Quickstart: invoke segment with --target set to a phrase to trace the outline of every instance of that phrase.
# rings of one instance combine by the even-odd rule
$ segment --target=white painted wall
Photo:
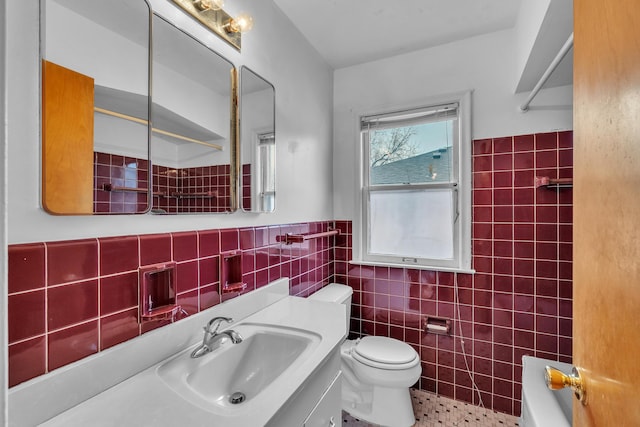
[[[47,60],[94,78],[95,84],[139,94],[146,94],[148,86],[148,63],[146,59],[148,50],[143,46],[133,43],[126,38],[104,27],[98,25],[86,18],[54,2],[48,1],[46,5],[46,26],[45,43],[43,55]],[[144,8],[140,7],[141,14]]]
[[[506,30],[377,61],[337,70],[334,75],[334,218],[339,219],[354,219],[358,197],[357,180],[357,151],[359,147],[358,116],[394,109],[420,105],[423,99],[444,94],[472,90],[472,139],[506,136],[556,130],[572,130],[572,85],[544,90],[536,97],[534,107],[527,113],[518,112],[518,107],[526,98],[529,93],[513,94],[513,83],[516,70],[515,38],[514,30]]]
[[[243,48],[241,54],[208,31],[167,0],[149,0],[155,11],[169,19],[233,62],[236,66],[247,65],[276,86],[277,160],[277,211],[272,214],[249,214],[241,212],[223,215],[157,216],[150,215],[116,216],[50,216],[40,208],[40,130],[39,19],[38,2],[6,2],[7,45],[6,78],[12,83],[7,87],[8,139],[8,240],[9,244],[131,234],[136,234],[325,220],[333,218],[332,195],[332,108],[333,78],[332,71],[282,13],[271,1],[236,0],[228,6],[232,14],[246,9],[254,16],[254,29],[243,37]]]
[[[152,138],[153,164],[179,168],[225,164],[229,164],[230,100],[230,70],[234,65],[227,64],[214,53],[175,30],[181,40],[186,38],[190,49],[197,52],[191,57],[197,59],[196,63],[184,64],[185,73],[180,73],[156,60],[158,55],[166,55],[172,45],[160,46],[154,43],[153,81],[153,102],[217,135],[221,138],[213,142],[224,147],[222,152],[194,144],[190,144],[154,133]],[[92,77],[97,85],[136,94],[123,111],[121,105],[112,107],[96,100],[96,105],[146,119],[146,99],[149,71],[147,47],[124,37],[55,2],[48,2],[46,6],[46,29],[44,57],[48,60]],[[102,152],[146,159],[148,155],[147,127],[103,114],[95,113],[94,150]],[[180,134],[180,130],[166,127],[161,119],[154,117],[154,127]],[[197,80],[193,76],[206,76],[219,69],[222,74],[215,79]],[[144,23],[147,8],[142,2],[139,8],[133,8],[141,14],[136,18]],[[163,20],[155,19],[155,31],[160,31],[159,25],[168,26]],[[185,60],[174,55],[166,58],[173,61]],[[218,88],[212,87],[211,81],[225,85]],[[137,31],[145,33],[142,24]]]
[[[515,50],[516,66],[516,72],[514,75],[513,86],[514,90],[520,83],[522,75],[525,70],[532,49],[534,45],[552,0],[526,0],[521,3],[515,28],[515,38],[516,46]]]
[[[516,92],[527,92],[533,89],[561,49],[573,31],[573,0],[529,0],[523,2],[516,25],[516,53],[518,60],[514,87]],[[573,54],[571,49],[547,81],[544,87],[554,87],[568,84],[572,81],[573,69]]]
[[[230,118],[230,77],[225,80],[226,87],[218,88],[224,92],[216,92],[211,88],[174,71],[154,61],[153,70],[153,102],[158,104],[208,130],[225,139],[229,137],[230,128],[229,124]],[[211,54],[207,49],[202,49],[204,54]],[[231,67],[225,71],[228,77]],[[162,129],[161,122],[158,126]]]
[[[8,293],[7,266],[7,221],[6,210],[7,160],[6,151],[7,145],[6,130],[7,122],[5,96],[6,86],[6,71],[4,67],[0,67],[0,113],[0,163],[2,172],[0,176],[0,255],[1,262],[0,267],[0,316],[2,320],[0,328],[0,426],[5,426],[8,422],[8,409],[6,392],[8,385],[7,363],[8,343],[7,307]],[[6,29],[7,25],[6,2],[0,2],[0,62],[5,65],[7,61],[6,46]]]

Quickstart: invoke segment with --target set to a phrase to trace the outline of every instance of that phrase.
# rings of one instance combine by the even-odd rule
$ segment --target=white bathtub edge
[[[520,427],[571,427],[571,414],[570,409],[573,395],[571,389],[565,389],[557,391],[552,391],[547,388],[544,378],[544,372],[545,366],[550,365],[566,373],[570,373],[572,368],[571,364],[527,356],[523,356],[522,361],[523,366],[522,381],[522,414],[520,421]]]

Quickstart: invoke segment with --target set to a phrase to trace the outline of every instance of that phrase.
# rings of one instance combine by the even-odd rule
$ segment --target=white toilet
[[[375,336],[367,336],[356,340],[346,340],[341,346],[341,368],[343,372],[342,393],[342,408],[354,417],[364,421],[384,426],[397,427],[406,427],[414,425],[415,421],[409,389],[420,378],[421,372],[420,357],[410,345],[392,338]],[[352,293],[352,288],[346,285],[331,283],[308,298],[345,304],[347,309],[347,332],[349,329]]]

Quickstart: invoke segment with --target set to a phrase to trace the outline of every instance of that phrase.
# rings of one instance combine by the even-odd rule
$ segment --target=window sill
[[[444,272],[449,272],[470,274],[474,274],[477,272],[473,269],[469,269],[450,267],[434,266],[422,265],[411,264],[391,263],[375,262],[358,260],[351,260],[348,264],[357,265],[380,267],[407,268],[407,269],[424,270]]]

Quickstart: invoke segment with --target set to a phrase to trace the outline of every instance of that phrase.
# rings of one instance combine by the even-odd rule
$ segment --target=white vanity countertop
[[[296,297],[287,297],[236,323],[247,322],[293,327],[306,330],[320,335],[322,339],[317,348],[311,355],[298,369],[286,373],[287,380],[278,382],[276,388],[270,391],[267,398],[255,402],[248,410],[239,412],[236,417],[220,417],[189,402],[169,388],[155,372],[159,364],[153,366],[115,386],[43,423],[44,426],[159,426],[202,425],[232,427],[260,426],[266,424],[276,413],[303,385],[306,380],[323,362],[341,342],[346,335],[344,306]]]

